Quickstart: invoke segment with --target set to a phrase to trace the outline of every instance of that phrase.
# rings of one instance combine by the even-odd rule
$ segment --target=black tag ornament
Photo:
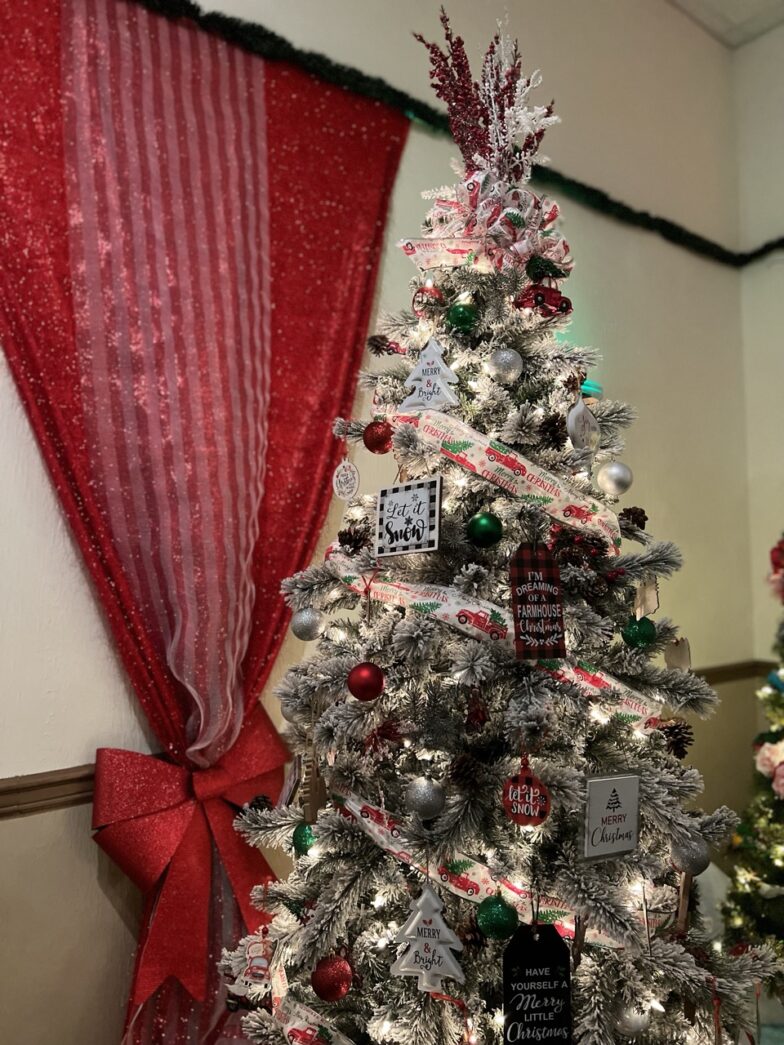
[[[572,1042],[572,1030],[569,949],[552,924],[539,925],[523,925],[518,928],[504,951],[503,965],[504,1019],[504,1045],[518,1045],[525,1042]]]
[[[510,563],[510,578],[515,636],[515,651],[518,659],[531,660],[564,658],[566,654],[561,583],[559,569],[546,545],[525,543],[519,546]]]

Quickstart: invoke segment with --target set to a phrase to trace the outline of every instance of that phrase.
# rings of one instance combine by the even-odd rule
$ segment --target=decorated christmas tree
[[[784,958],[784,617],[778,627],[774,649],[780,666],[770,672],[758,695],[770,727],[755,739],[755,794],[730,844],[735,857],[731,884],[724,911],[728,946],[735,949],[762,942],[769,944]],[[770,585],[778,599],[784,603],[784,536],[771,551]],[[779,976],[772,986],[780,998],[784,1001],[784,977]]]
[[[664,1045],[715,1041],[753,1026],[754,983],[770,975],[774,960],[764,948],[729,956],[706,943],[691,901],[692,878],[708,867],[710,849],[731,836],[738,819],[726,807],[704,814],[693,806],[702,786],[698,771],[681,763],[691,733],[683,715],[708,714],[717,697],[688,667],[688,645],[658,610],[658,583],[681,565],[676,548],[645,533],[645,511],[615,506],[633,480],[622,456],[622,431],[634,420],[631,408],[608,398],[588,375],[598,356],[563,340],[573,302],[561,290],[573,263],[558,227],[558,205],[527,187],[533,164],[553,111],[530,101],[539,75],[524,76],[516,45],[500,34],[492,42],[475,83],[462,45],[444,18],[447,51],[427,43],[436,93],[446,104],[461,157],[457,185],[433,191],[422,236],[400,244],[417,267],[411,310],[386,318],[370,346],[386,367],[364,376],[376,416],[336,423],[336,435],[397,460],[396,484],[362,498],[341,478],[346,520],[325,560],[284,582],[296,634],[315,643],[313,656],[289,670],[278,690],[292,750],[311,767],[307,803],[245,810],[237,824],[250,843],[294,850],[291,877],[257,893],[274,947],[269,1004],[244,1018],[252,1041],[314,1040],[326,1033],[359,1042],[441,1045],[552,1040],[598,1045],[637,1040]],[[407,399],[434,344],[452,376],[456,405]],[[246,964],[247,942],[223,966],[236,975]],[[424,971],[431,940],[440,960]]]

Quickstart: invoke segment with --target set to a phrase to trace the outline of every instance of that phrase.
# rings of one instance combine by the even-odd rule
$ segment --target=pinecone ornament
[[[639,529],[643,531],[648,520],[648,516],[642,508],[636,507],[626,507],[619,514],[619,519],[628,521]]]
[[[681,718],[674,718],[669,720],[663,720],[659,722],[657,728],[664,734],[669,752],[677,758],[682,759],[686,756],[689,748],[694,742],[693,730],[690,724]]]
[[[338,531],[338,541],[341,548],[350,554],[356,554],[370,545],[371,536],[369,527],[365,524],[351,524],[348,528]]]

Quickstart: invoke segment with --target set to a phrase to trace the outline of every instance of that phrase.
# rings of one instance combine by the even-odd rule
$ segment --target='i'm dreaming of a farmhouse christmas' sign
[[[432,551],[438,549],[440,520],[441,494],[441,476],[381,489],[378,495],[377,512],[376,555],[381,556],[423,551]]]

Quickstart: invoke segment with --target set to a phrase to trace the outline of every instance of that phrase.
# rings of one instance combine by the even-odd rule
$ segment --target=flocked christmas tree
[[[632,411],[585,379],[598,356],[561,339],[572,305],[561,289],[573,262],[557,227],[558,207],[526,187],[537,150],[554,114],[529,100],[539,77],[523,75],[516,46],[500,34],[493,40],[475,84],[461,43],[444,20],[448,50],[428,44],[436,93],[445,101],[463,161],[455,187],[436,189],[421,237],[401,244],[418,268],[411,311],[387,318],[370,347],[392,361],[363,380],[374,393],[375,418],[337,422],[336,433],[377,453],[393,452],[399,469],[396,485],[348,502],[343,528],[325,560],[284,583],[296,635],[318,641],[311,658],[288,671],[278,691],[292,749],[313,766],[308,807],[248,808],[237,825],[253,845],[292,848],[297,860],[289,878],[258,894],[275,948],[266,1006],[245,1017],[245,1032],[255,1041],[349,1040],[410,1045],[547,1040],[599,1045],[635,1040],[656,1043],[714,1042],[751,1024],[755,981],[769,976],[774,962],[765,949],[731,956],[708,946],[690,904],[691,881],[737,824],[730,809],[699,813],[700,774],[681,762],[690,734],[682,714],[707,714],[717,700],[705,682],[687,669],[686,646],[667,619],[650,617],[658,606],[657,582],[681,566],[676,547],[648,536],[642,509],[613,510],[632,474],[619,458]],[[440,898],[439,926],[451,927],[463,947],[423,977],[412,976],[434,914],[408,917],[433,887]],[[455,379],[456,405],[406,402],[423,353],[435,344]],[[246,967],[248,940],[223,966],[235,976]],[[316,769],[326,785],[324,808],[313,812]]]
[[[779,663],[778,668],[771,671],[758,694],[769,723],[769,728],[755,739],[755,794],[732,841],[735,859],[731,884],[724,911],[728,946],[735,948],[766,942],[784,958],[784,618],[778,626],[774,647]],[[784,535],[771,552],[771,587],[780,601],[784,602]],[[779,997],[784,1001],[784,977],[779,976],[773,986]]]

